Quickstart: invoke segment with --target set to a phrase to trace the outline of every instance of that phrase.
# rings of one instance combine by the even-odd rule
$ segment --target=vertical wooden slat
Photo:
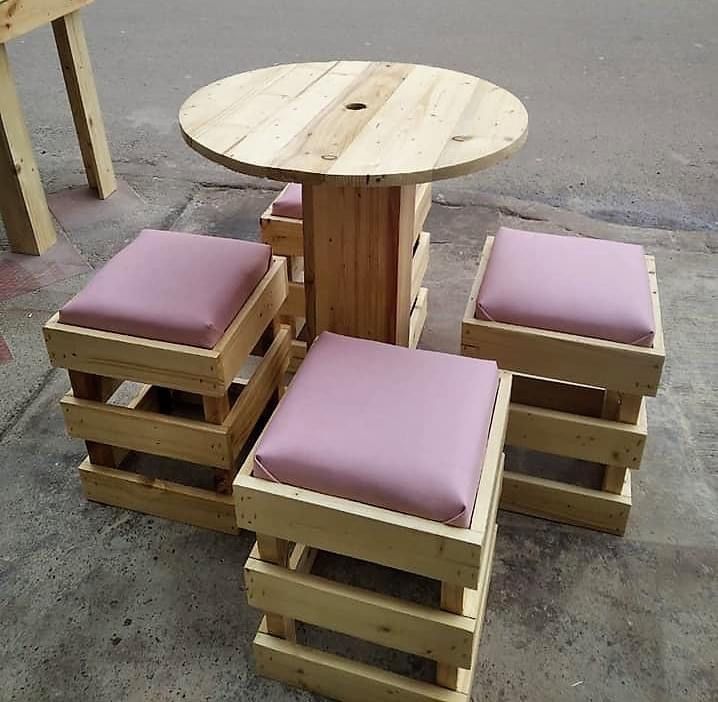
[[[615,419],[620,422],[634,424],[638,422],[643,396],[606,391],[603,410],[603,417]],[[623,491],[628,469],[626,467],[606,465],[604,471],[602,490],[620,495]]]
[[[230,411],[229,395],[225,392],[225,394],[219,397],[207,396],[202,396],[203,409],[205,421],[212,424],[218,425],[222,424]],[[214,469],[215,483],[215,489],[222,494],[231,494],[231,483],[234,477],[233,473],[225,470]]]
[[[11,250],[16,253],[40,255],[56,242],[56,234],[48,208],[45,194],[35,160],[29,135],[13,78],[5,45],[0,43],[0,209],[6,228]]]
[[[415,186],[379,188],[316,186],[305,185],[303,189],[304,218],[305,276],[307,323],[310,341],[324,330],[407,346],[409,342],[409,324],[413,233],[416,190]]]
[[[106,399],[107,384],[102,376],[70,370],[69,375],[73,393],[76,398],[101,402]],[[112,468],[116,467],[114,451],[112,446],[91,441],[85,441],[90,462],[95,465],[104,466]]]
[[[106,199],[116,190],[117,186],[91,64],[81,16],[79,10],[54,20],[52,24],[59,57],[89,185],[96,190],[100,199]]]
[[[261,560],[288,568],[291,550],[289,541],[257,533],[257,546]],[[266,612],[267,630],[270,634],[296,642],[296,629],[294,620],[270,612]]]

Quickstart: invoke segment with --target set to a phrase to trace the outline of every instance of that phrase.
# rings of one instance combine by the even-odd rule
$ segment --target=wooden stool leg
[[[73,393],[77,398],[103,402],[106,398],[105,386],[102,376],[71,370],[69,374]],[[109,445],[90,441],[85,441],[89,458],[92,464],[116,468],[116,464],[113,447]]]
[[[303,190],[306,311],[309,343],[320,333],[326,330],[351,336],[408,346],[412,259],[416,190],[415,186],[389,187],[361,187],[317,185],[305,186]]]
[[[117,186],[98,98],[81,16],[79,10],[54,20],[52,24],[58,52],[89,186],[96,190],[100,199],[106,199],[116,190]]]
[[[10,68],[6,47],[0,43],[0,209],[6,228],[11,250],[17,253],[39,255],[55,243],[56,236],[39,173],[36,164],[28,132]]]
[[[288,541],[260,534],[256,534],[257,544],[261,560],[276,564],[286,568],[289,566],[290,546]],[[269,612],[265,612],[267,623],[267,632],[273,635],[296,642],[296,629],[294,620]]]
[[[202,396],[204,416],[206,422],[217,425],[222,423],[229,413],[230,409],[229,395],[226,393],[220,397]],[[217,492],[224,494],[230,494],[232,487],[231,483],[234,477],[232,471],[218,469],[214,469],[215,481],[215,488]]]
[[[614,419],[624,423],[635,424],[638,420],[643,397],[639,395],[621,394],[611,391],[606,391],[603,410],[603,417]],[[627,474],[628,468],[621,466],[613,466],[605,465],[602,489],[607,492],[618,494],[622,493]]]
[[[441,588],[441,598],[440,609],[456,614],[463,614],[464,610],[465,588],[460,586],[448,583],[442,583]],[[459,668],[441,662],[437,662],[436,675],[436,681],[439,686],[453,690],[458,689],[459,677]]]

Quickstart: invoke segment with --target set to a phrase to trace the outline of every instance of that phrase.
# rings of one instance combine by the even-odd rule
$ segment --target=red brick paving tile
[[[4,364],[9,362],[13,360],[12,354],[4,339],[0,336],[0,364]]]
[[[63,236],[59,234],[57,243],[41,256],[31,256],[6,252],[0,252],[0,302],[38,289],[88,271],[90,267],[79,254]]]

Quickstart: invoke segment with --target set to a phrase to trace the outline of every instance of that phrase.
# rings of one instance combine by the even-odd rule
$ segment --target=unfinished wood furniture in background
[[[257,543],[244,568],[248,602],[265,613],[253,645],[258,674],[344,702],[391,699],[421,702],[470,702],[493,560],[511,379],[508,373],[498,373],[494,364],[482,364],[479,371],[456,363],[459,357],[383,346],[404,355],[395,358],[373,348],[365,365],[362,348],[350,345],[371,343],[324,333],[315,342],[260,440],[237,475],[234,485],[238,525],[257,532]],[[325,559],[335,553],[439,581],[435,603],[424,604],[337,581],[312,571],[318,550]],[[311,647],[296,631],[296,621],[436,661],[435,683],[419,680]],[[316,412],[318,403],[340,394],[356,402],[326,405],[326,414]],[[334,495],[355,494],[359,483],[376,502]],[[455,459],[438,471],[436,457],[450,449]],[[320,484],[326,477],[338,493],[307,488],[307,483]],[[456,399],[472,416],[456,423]],[[289,469],[285,461],[294,456],[308,465]],[[396,471],[365,464],[371,454],[384,467],[390,464]],[[419,439],[406,451],[406,431]],[[291,485],[286,482],[287,470],[294,472]],[[357,423],[357,412],[369,421]],[[486,378],[477,385],[475,372]],[[447,401],[436,389],[446,388]],[[448,432],[435,432],[435,422]],[[476,405],[466,402],[469,393]],[[376,378],[367,368],[377,369]]]
[[[462,327],[462,353],[467,356],[496,360],[500,368],[512,371],[514,377],[506,445],[605,465],[602,489],[593,489],[566,482],[505,471],[501,507],[508,510],[621,535],[625,532],[631,506],[631,472],[640,468],[647,432],[645,396],[655,396],[658,391],[665,353],[654,257],[644,256],[650,299],[645,302],[655,330],[651,346],[644,346],[509,323],[477,319],[477,303],[495,237],[487,237],[479,268],[465,312]],[[507,286],[511,288],[511,276],[506,276]],[[538,285],[535,294],[541,299]]]
[[[528,119],[525,108],[515,96],[491,83],[466,74],[431,67],[382,62],[336,61],[320,63],[288,64],[235,75],[206,86],[187,99],[180,111],[180,125],[187,144],[209,159],[237,172],[302,184],[304,279],[308,343],[324,330],[406,346],[410,344],[412,247],[416,230],[417,184],[463,175],[489,167],[516,152],[525,140]]]
[[[44,334],[51,365],[69,370],[72,389],[61,401],[68,434],[86,441],[88,456],[78,468],[87,499],[227,533],[238,533],[230,490],[245,445],[267,407],[279,397],[289,360],[291,336],[288,329],[274,322],[287,294],[286,261],[280,257],[272,257],[269,268],[211,349],[63,323],[56,313],[45,325]],[[138,473],[132,464],[132,452],[173,459],[194,465],[184,467],[186,485],[179,482],[175,470],[169,479]],[[134,400],[118,403],[111,398],[126,380],[141,384]],[[251,375],[241,378],[237,376],[252,354],[257,355]],[[187,303],[178,295],[174,302],[180,311]],[[197,294],[190,285],[184,295]],[[158,259],[157,268],[171,264]],[[212,243],[213,237],[196,237]]]
[[[306,309],[304,279],[304,253],[303,222],[300,211],[292,217],[275,213],[276,205],[295,185],[290,183],[260,217],[260,232],[262,241],[271,246],[274,253],[286,257],[290,282],[288,298],[282,310],[281,320],[292,329],[294,337],[292,359],[289,369],[294,372],[306,354],[307,344],[305,339]],[[431,235],[422,229],[431,206],[431,184],[417,185],[414,238],[412,252],[409,348],[416,348],[422,333],[428,310],[428,289],[422,286],[429,262]]]
[[[5,43],[49,22],[52,26],[89,186],[96,191],[100,199],[107,199],[116,189],[116,182],[89,56],[80,10],[93,0],[0,0],[0,213],[4,221],[11,250],[17,253],[40,255],[55,243],[56,235],[10,66]]]

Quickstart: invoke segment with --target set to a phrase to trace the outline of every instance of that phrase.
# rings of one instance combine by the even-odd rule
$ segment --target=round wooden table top
[[[314,184],[366,186],[391,186],[415,184],[459,176],[486,168],[516,152],[525,142],[528,120],[527,111],[519,99],[496,85],[464,73],[426,66],[383,62],[335,61],[282,65],[234,75],[204,87],[189,97],[180,110],[180,126],[187,144],[207,158],[233,170],[255,176]]]

